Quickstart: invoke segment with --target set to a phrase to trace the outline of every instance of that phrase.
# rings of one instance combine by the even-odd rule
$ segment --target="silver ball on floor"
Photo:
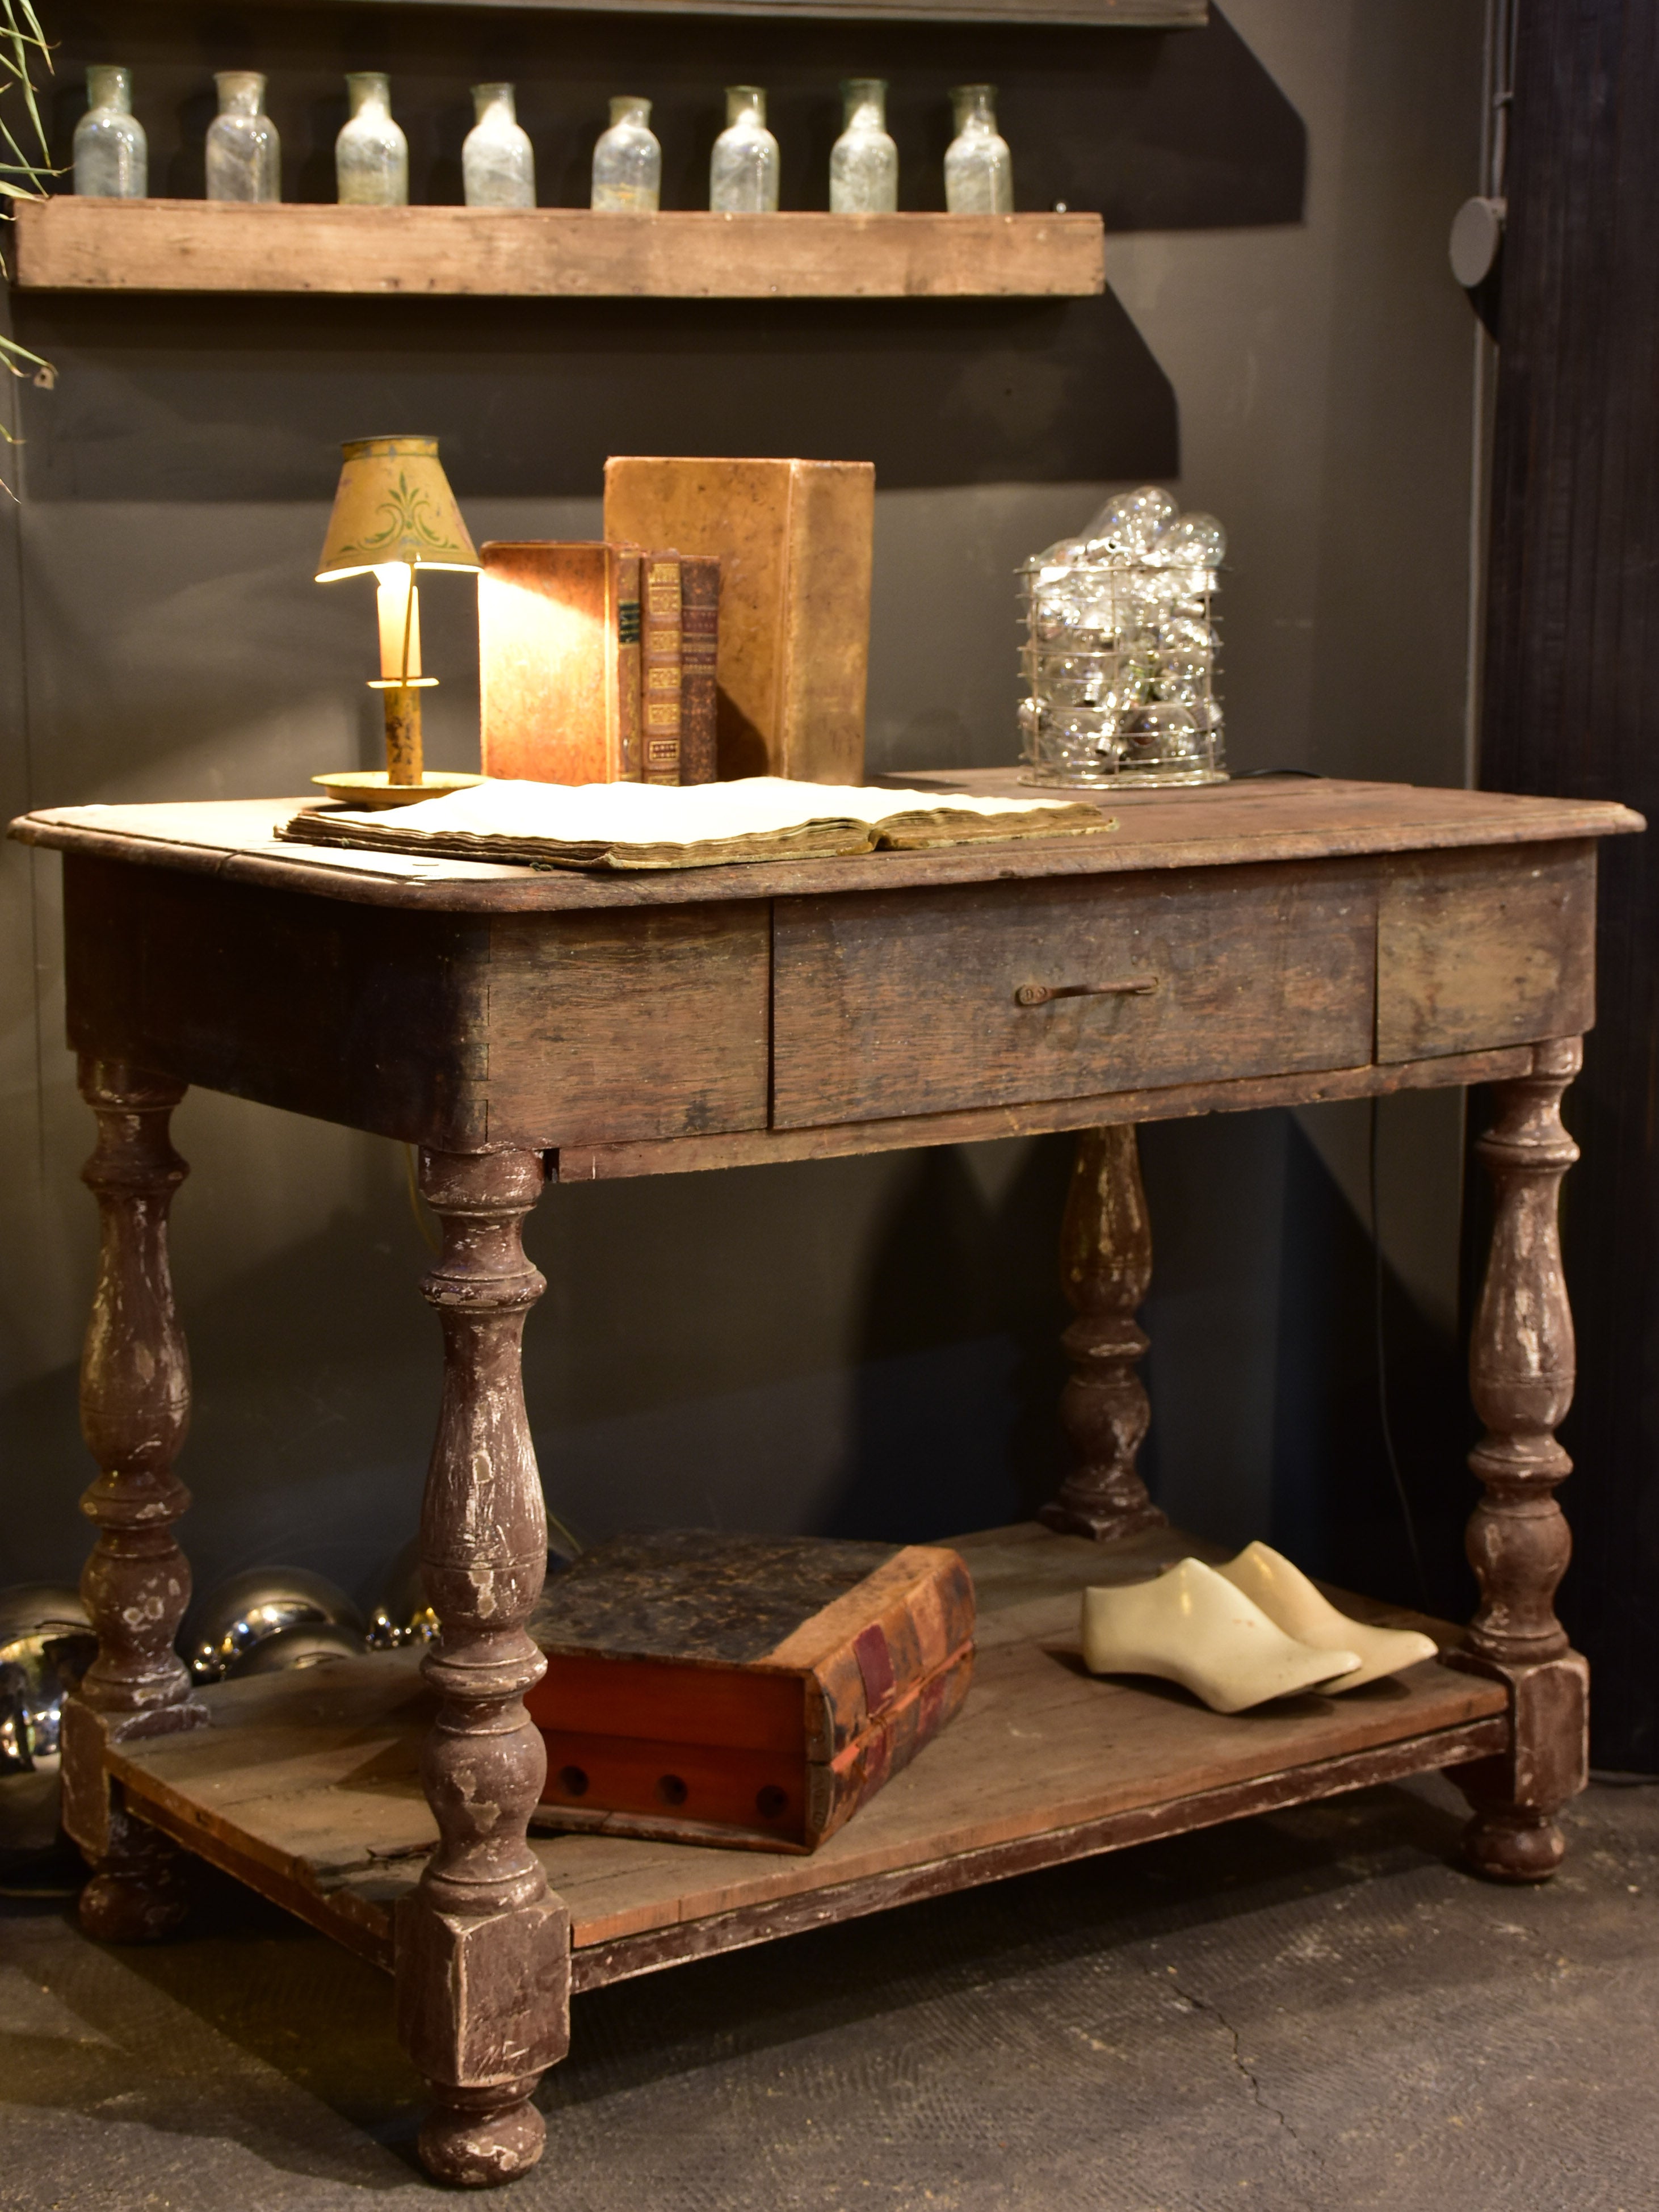
[[[61,1847],[59,1814],[60,1725],[64,1699],[78,1683],[98,1649],[85,1607],[73,1587],[33,1583],[0,1589],[0,1861],[16,1867],[52,1857]]]
[[[277,1566],[248,1570],[223,1581],[193,1610],[187,1640],[188,1660],[194,1680],[204,1684],[297,1664],[314,1665],[327,1659],[362,1655],[368,1647],[360,1612],[345,1592],[325,1577],[306,1570]],[[263,1659],[256,1656],[273,1645]]]

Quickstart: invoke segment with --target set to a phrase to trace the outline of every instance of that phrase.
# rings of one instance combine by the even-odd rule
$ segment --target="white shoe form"
[[[1359,1654],[1358,1670],[1328,1685],[1332,1692],[1348,1691],[1437,1656],[1437,1647],[1431,1638],[1419,1632],[1369,1626],[1340,1613],[1299,1569],[1271,1547],[1257,1540],[1217,1571],[1256,1605],[1278,1627],[1302,1644],[1328,1651],[1341,1650]]]
[[[1092,1673],[1151,1674],[1184,1685],[1215,1711],[1232,1714],[1269,1699],[1321,1686],[1361,1666],[1354,1650],[1314,1649],[1283,1632],[1251,1598],[1205,1563],[1188,1557],[1151,1582],[1085,1589],[1082,1597],[1081,1640],[1085,1663]]]

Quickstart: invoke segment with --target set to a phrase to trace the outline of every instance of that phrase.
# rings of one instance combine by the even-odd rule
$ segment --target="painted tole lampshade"
[[[477,572],[479,560],[438,458],[438,441],[429,437],[398,435],[349,441],[316,580],[321,583],[373,573],[378,580],[381,674],[372,684],[384,697],[387,769],[383,772],[340,774],[315,779],[337,797],[373,805],[410,802],[478,781],[477,776],[428,774],[423,768],[420,691],[436,682],[422,672],[416,573],[422,568]]]
[[[479,559],[439,460],[436,438],[403,435],[351,441],[343,446],[343,464],[316,580],[328,581],[394,564],[477,571]]]

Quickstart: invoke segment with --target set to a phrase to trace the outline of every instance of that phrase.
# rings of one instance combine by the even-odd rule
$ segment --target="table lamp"
[[[483,780],[477,775],[423,769],[421,693],[438,680],[422,672],[417,569],[479,570],[480,562],[438,459],[435,438],[398,435],[349,441],[316,580],[322,583],[373,572],[377,580],[381,674],[369,684],[384,695],[386,770],[337,772],[313,778],[336,798],[373,808],[404,805],[475,785]]]

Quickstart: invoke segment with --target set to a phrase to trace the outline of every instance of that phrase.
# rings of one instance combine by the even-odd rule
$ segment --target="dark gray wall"
[[[311,772],[374,757],[366,594],[310,584],[343,437],[384,429],[434,430],[477,536],[592,532],[608,450],[796,452],[873,458],[879,475],[870,758],[883,769],[1000,762],[1013,757],[1015,561],[1080,522],[1112,483],[1157,477],[1228,524],[1225,696],[1233,763],[1456,782],[1463,778],[1473,334],[1443,255],[1449,215],[1479,179],[1481,0],[1233,0],[1201,33],[962,29],[358,9],[63,2],[56,120],[66,144],[87,59],[131,60],[159,189],[195,191],[213,65],[268,70],[292,196],[325,198],[344,67],[386,65],[414,147],[416,197],[455,198],[468,83],[514,76],[548,198],[574,202],[605,94],[635,88],[657,96],[672,203],[692,204],[725,81],[767,82],[786,155],[786,202],[818,202],[840,74],[888,74],[909,204],[936,204],[945,87],[968,76],[999,81],[1021,204],[1103,207],[1110,289],[1100,301],[839,305],[20,297],[15,327],[61,369],[53,393],[21,387],[21,504],[0,534],[0,777],[9,811],[32,804],[300,791]],[[921,1534],[1016,1515],[1054,1479],[1060,1307],[1052,1254],[1068,1148],[1055,1139],[550,1193],[530,1238],[550,1289],[529,1331],[528,1390],[550,1500],[585,1536],[641,1520]],[[198,1579],[282,1557],[366,1589],[411,1526],[436,1395],[436,1330],[412,1287],[423,1253],[395,1147],[200,1094],[176,1118],[194,1173],[177,1206],[176,1271],[196,1361],[198,1413],[186,1461]],[[1403,1553],[1375,1438],[1361,1109],[1154,1128],[1144,1144],[1158,1242],[1152,1470],[1170,1509],[1222,1535],[1277,1532],[1311,1559],[1398,1584]],[[72,1571],[82,1550],[73,1369],[91,1267],[91,1208],[75,1176],[88,1137],[63,1048],[55,860],[8,847],[1,867],[0,1132],[7,1159],[0,1579]],[[1456,1292],[1457,1101],[1389,1104],[1382,1176],[1402,1425],[1443,1558],[1464,1499],[1448,1378]],[[426,606],[436,761],[475,758],[475,648],[465,581],[436,579]],[[1334,1453],[1337,1506],[1317,1504]]]

